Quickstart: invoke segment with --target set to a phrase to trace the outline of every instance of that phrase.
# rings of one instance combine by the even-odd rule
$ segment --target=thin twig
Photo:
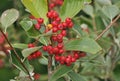
[[[0,31],[8,43],[11,49],[12,49],[18,60],[24,68],[28,74],[31,80],[32,80],[32,79],[28,70],[21,60],[18,54],[9,41],[7,37],[4,33],[0,27]]]
[[[97,40],[102,37],[104,33],[108,31],[115,22],[120,18],[120,13],[110,24],[106,27],[107,28],[103,30],[102,33],[101,33],[97,36],[95,40]]]

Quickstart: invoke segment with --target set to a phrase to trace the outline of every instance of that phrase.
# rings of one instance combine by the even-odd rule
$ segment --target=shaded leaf
[[[17,58],[13,51],[11,51],[10,57],[10,61],[17,69],[26,73],[27,73],[23,66],[22,66],[20,62]]]
[[[102,10],[106,17],[108,17],[111,21],[118,13],[119,15],[119,8],[117,6],[113,5],[109,6],[102,7],[104,8]]]
[[[14,48],[23,49],[27,48],[29,46],[27,44],[17,43],[16,44],[12,44],[12,45]]]
[[[25,19],[24,20],[20,22],[20,24],[25,31],[28,31],[33,25],[32,21]]]
[[[66,74],[72,70],[73,66],[69,66],[69,67],[64,65],[62,66],[56,70],[55,74],[54,72],[50,79],[50,81],[56,81],[58,79],[62,77]]]
[[[31,54],[40,49],[42,47],[38,46],[40,47],[27,48],[22,51],[22,55],[26,58],[27,57]]]
[[[76,73],[72,71],[68,73],[68,75],[71,79],[73,81],[87,81],[84,77],[79,74]]]
[[[19,16],[19,14],[18,10],[14,9],[9,9],[3,12],[1,17],[0,20],[1,23],[4,28],[5,26],[5,32],[7,28],[8,27],[14,23],[18,18]]]
[[[41,36],[39,40],[41,43],[47,46],[49,44],[50,38],[45,37]]]
[[[99,45],[94,39],[88,38],[81,38],[83,39],[79,39],[71,40],[65,44],[65,49],[67,50],[71,50],[72,51],[73,50],[78,51],[82,51],[87,52],[92,54],[96,54],[98,52],[102,50],[102,49]]]
[[[31,28],[27,31],[27,35],[32,38],[36,38],[40,36],[40,32],[38,31],[33,27]]]
[[[83,10],[84,12],[92,17],[94,16],[94,11],[92,6],[90,5],[86,5]]]

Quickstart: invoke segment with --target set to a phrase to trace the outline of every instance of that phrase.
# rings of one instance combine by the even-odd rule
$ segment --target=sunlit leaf
[[[46,0],[34,0],[36,1],[32,0],[22,0],[22,2],[27,9],[29,10],[32,15],[38,18],[41,18],[39,17],[44,18],[45,23],[47,23],[48,20],[46,15],[48,11],[47,2]]]

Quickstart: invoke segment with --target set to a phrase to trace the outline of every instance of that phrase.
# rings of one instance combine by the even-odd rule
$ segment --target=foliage
[[[64,0],[63,4],[59,4],[54,2],[54,0],[48,1],[50,0],[23,0],[19,1],[11,1],[15,3],[10,5],[16,7],[5,10],[1,15],[0,20],[0,75],[0,79],[3,81],[48,81],[101,81],[118,81],[120,80],[119,76],[120,74],[119,70],[120,66],[120,5],[120,1],[118,0]],[[54,16],[59,15],[59,18],[61,18],[61,24],[67,21],[65,20],[72,18],[66,23],[72,23],[72,27],[68,26],[68,28],[60,29],[53,33],[54,24],[53,23],[54,18],[48,16],[48,11],[49,13],[51,9],[49,5],[50,1],[58,5],[54,8],[55,12],[54,11]],[[67,35],[64,35],[62,39],[62,44],[65,45],[58,48],[60,49],[56,49],[58,46],[59,40],[53,41],[52,37],[59,35],[56,39],[60,39],[60,33],[64,30],[68,33],[62,33]],[[62,55],[57,55],[56,50],[59,51],[62,47]],[[9,0],[6,0],[0,3],[8,4]],[[45,47],[49,47],[46,52]],[[59,59],[63,59],[61,60],[55,60],[59,58]],[[40,18],[45,20],[39,20]],[[63,61],[64,57],[66,61]],[[73,59],[73,62],[72,61],[69,59]],[[55,49],[55,51],[50,52]],[[1,4],[0,7],[3,7]],[[3,6],[7,8],[7,5],[6,6]],[[7,41],[2,40],[6,39]],[[75,61],[73,58],[75,57]]]

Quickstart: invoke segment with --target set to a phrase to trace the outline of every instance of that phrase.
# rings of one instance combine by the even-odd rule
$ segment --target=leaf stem
[[[6,40],[10,47],[12,49],[18,60],[21,64],[28,74],[31,80],[32,80],[31,76],[28,70],[21,60],[21,59],[16,51],[11,44],[7,37],[4,33],[0,27],[0,31]]]
[[[103,30],[102,33],[101,33],[94,39],[97,40],[103,36],[105,32],[107,32],[116,21],[120,18],[120,13],[110,24],[106,27],[107,28]]]

